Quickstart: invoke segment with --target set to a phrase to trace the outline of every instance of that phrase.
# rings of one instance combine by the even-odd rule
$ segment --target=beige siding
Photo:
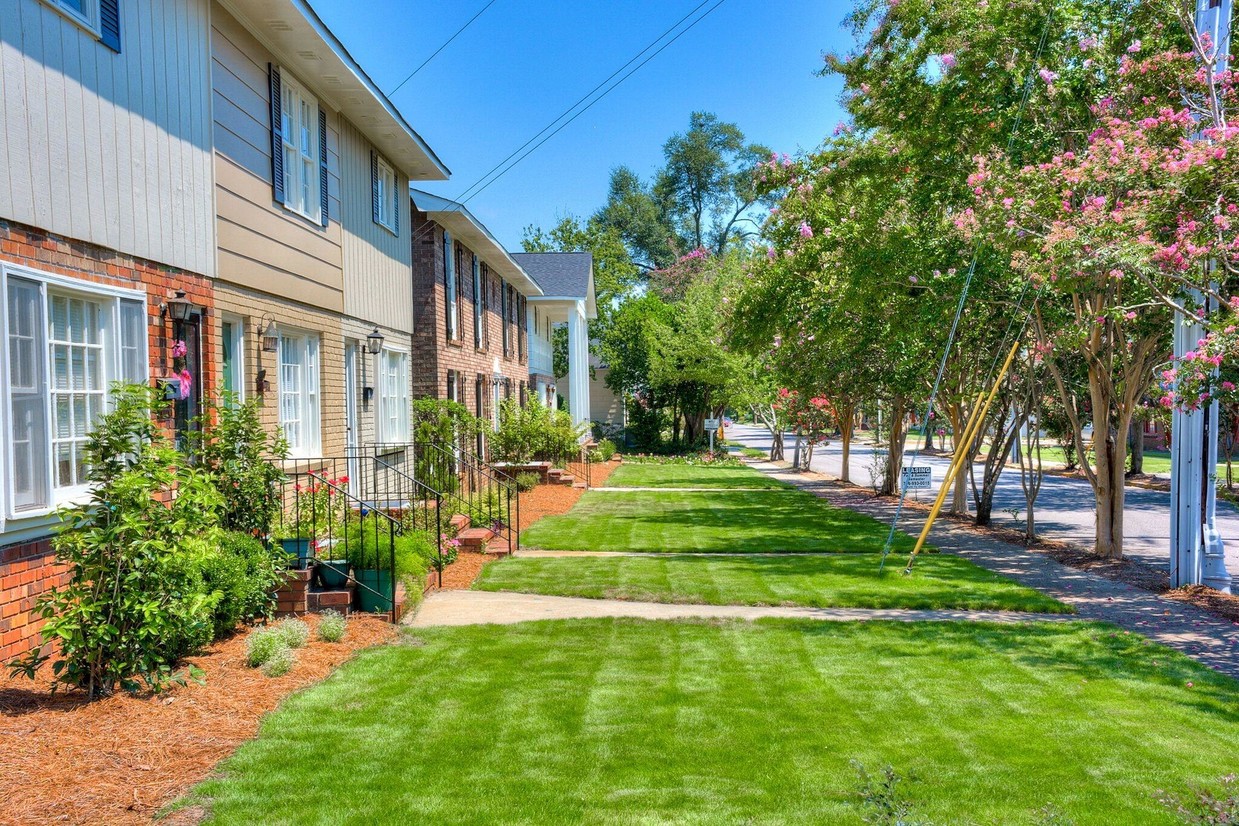
[[[411,332],[413,328],[412,288],[409,197],[399,197],[398,236],[373,220],[371,188],[371,143],[351,124],[341,119],[339,128],[340,136],[342,206],[345,314],[394,329]],[[397,169],[397,192],[408,192],[408,179]]]
[[[206,0],[121,0],[122,52],[118,55],[40,0],[0,0],[0,118],[0,216],[196,273],[214,274],[211,202],[211,131],[208,112],[208,8]]]
[[[340,214],[340,174],[338,116],[320,100],[320,106],[327,112],[329,219],[326,229],[275,203],[271,179],[270,108],[267,65],[281,63],[216,2],[212,4],[211,41],[219,279],[335,312],[344,310]],[[293,77],[315,94],[309,78]]]

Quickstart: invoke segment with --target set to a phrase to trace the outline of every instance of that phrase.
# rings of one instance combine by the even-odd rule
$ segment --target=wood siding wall
[[[397,191],[407,195],[399,198],[398,235],[374,222],[371,189],[371,144],[350,122],[340,118],[339,125],[340,139],[345,315],[409,333],[413,331],[412,252],[410,237],[410,203],[407,178],[397,169]]]
[[[0,0],[0,215],[68,237],[204,275],[213,275],[215,258],[211,196],[211,131],[208,111],[208,8],[206,0],[121,0],[122,51],[118,54],[40,0]]]
[[[339,313],[344,310],[338,115],[320,101],[320,106],[327,114],[327,141],[329,212],[328,226],[324,228],[274,202],[272,182],[268,64],[280,65],[277,59],[217,2],[211,4],[211,42],[219,279],[249,288]],[[292,77],[315,95],[312,78]]]

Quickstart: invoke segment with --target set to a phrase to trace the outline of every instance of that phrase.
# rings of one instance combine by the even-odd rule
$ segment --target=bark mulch
[[[391,641],[397,630],[383,619],[354,614],[343,642],[332,644],[312,640],[297,652],[297,663],[288,675],[271,679],[245,665],[246,632],[217,643],[190,661],[204,670],[206,683],[174,687],[160,694],[117,695],[91,704],[72,692],[50,693],[48,680],[34,681],[0,675],[0,742],[4,743],[0,769],[0,824],[65,823],[149,824],[153,815],[211,774],[214,766],[257,733],[261,717],[278,706],[285,697],[326,677],[358,650]],[[311,616],[306,618],[313,629],[318,618]]]
[[[441,586],[437,575],[433,572],[429,575],[427,592],[438,590],[464,590],[469,589],[477,578],[485,564],[495,558],[494,555],[467,551],[460,551],[455,561],[444,567]]]

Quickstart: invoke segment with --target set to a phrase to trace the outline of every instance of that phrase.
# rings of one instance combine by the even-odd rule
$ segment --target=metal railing
[[[515,481],[512,477],[496,469],[463,448],[431,442],[419,442],[414,444],[376,444],[369,446],[375,456],[382,456],[388,465],[438,494],[441,507],[449,511],[448,516],[459,513],[468,516],[472,526],[487,528],[506,542],[508,553],[519,548],[519,499]]]
[[[273,532],[285,551],[295,556],[294,566],[303,570],[316,561],[315,584],[323,591],[354,584],[359,610],[387,614],[396,622],[398,574],[396,563],[396,541],[404,531],[402,523],[387,510],[355,494],[359,481],[349,477],[350,460],[346,458],[282,459],[274,461],[282,472],[280,521]]]
[[[423,531],[429,535],[433,535],[436,558],[431,562],[437,576],[437,585],[442,588],[442,576],[445,565],[443,550],[443,498],[440,492],[419,481],[401,467],[397,456],[380,452],[376,450],[369,460],[372,464],[375,502],[399,502],[402,523],[405,527]]]
[[[592,443],[587,443],[574,458],[564,460],[560,466],[576,479],[584,483],[587,489],[592,487],[592,462],[591,451]]]

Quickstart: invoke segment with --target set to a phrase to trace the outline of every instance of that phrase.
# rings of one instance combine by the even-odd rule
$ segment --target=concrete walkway
[[[486,624],[513,624],[527,621],[619,617],[665,620],[696,618],[754,620],[764,618],[800,619],[844,622],[886,620],[913,622],[930,621],[965,621],[1011,623],[1034,621],[1073,621],[1073,616],[991,611],[948,611],[838,608],[824,609],[803,607],[676,604],[550,596],[519,593],[452,590],[436,592],[427,597],[417,613],[405,622],[412,627],[455,626]]]
[[[660,486],[662,487],[591,487],[590,491],[615,493],[644,492],[670,493],[677,492],[712,493],[749,492],[780,492],[786,489],[774,487],[674,487]]]
[[[957,555],[1074,606],[1077,619],[1103,621],[1146,636],[1223,673],[1239,678],[1239,624],[1216,616],[1198,608],[1085,571],[1060,564],[1044,554],[979,533],[950,519],[936,520],[928,541],[943,552]],[[755,468],[821,497],[835,505],[869,515],[889,525],[895,513],[895,498],[877,499],[853,487],[836,482],[810,481],[784,467],[759,462]],[[901,531],[915,535],[924,525],[925,512],[905,507],[899,525]],[[887,563],[900,568],[906,564],[906,555],[892,556]],[[933,566],[933,554],[920,556],[917,566]]]

